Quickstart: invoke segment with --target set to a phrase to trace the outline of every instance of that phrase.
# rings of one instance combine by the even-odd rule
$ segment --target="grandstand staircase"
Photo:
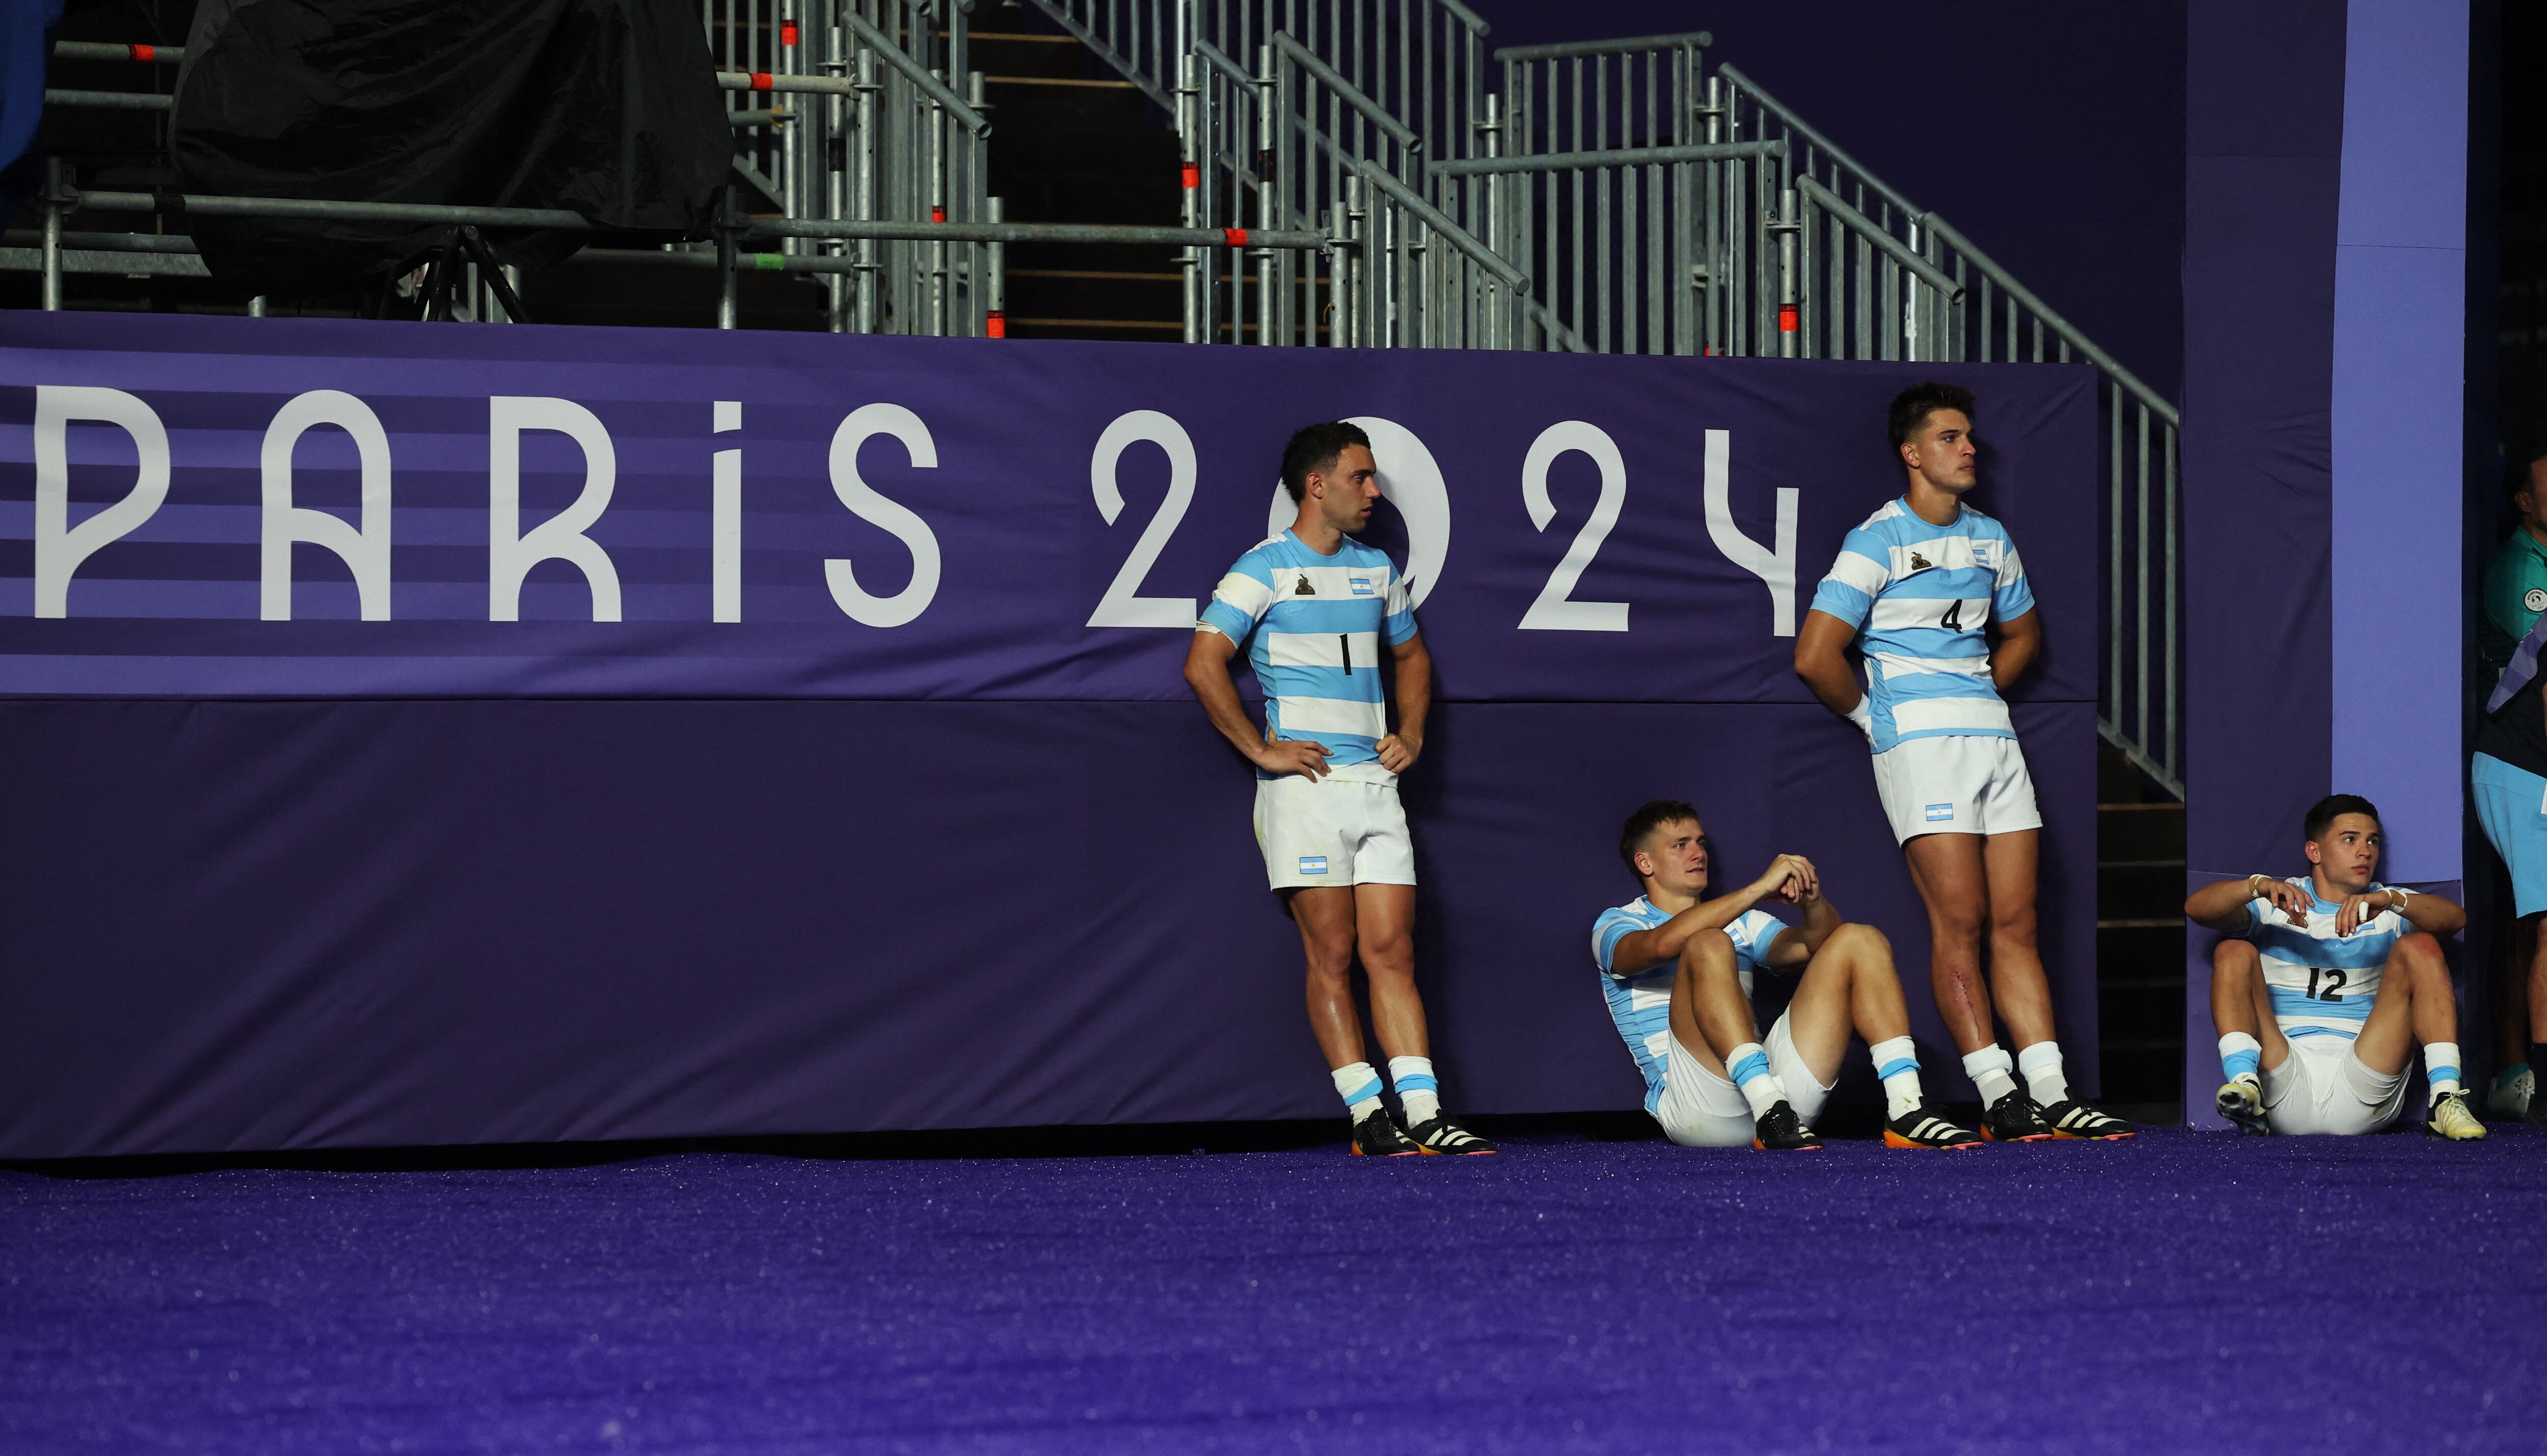
[[[969,38],[973,64],[982,71],[997,128],[990,141],[990,193],[1004,200],[1006,220],[1174,226],[1180,224],[1179,147],[1167,117],[1136,87],[1047,19],[1011,1],[977,11]],[[1183,337],[1182,275],[1177,248],[1037,243],[1010,245],[1006,270],[1009,337],[1174,341]]]
[[[2103,1099],[2141,1121],[2174,1121],[2183,1063],[2186,930],[2181,911],[2185,892],[2186,852],[2184,805],[2161,790],[2118,748],[2102,744],[2099,755],[2097,927],[2099,1043]]]

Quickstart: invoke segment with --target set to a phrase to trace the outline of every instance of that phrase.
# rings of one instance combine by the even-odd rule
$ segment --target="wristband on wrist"
[[[2410,897],[2410,893],[2399,887],[2387,887],[2387,893],[2394,898],[2392,909],[2401,916],[2405,913]]]

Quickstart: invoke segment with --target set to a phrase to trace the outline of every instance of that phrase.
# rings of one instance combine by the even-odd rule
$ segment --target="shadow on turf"
[[[386,1172],[584,1167],[679,1154],[725,1153],[830,1159],[908,1159],[1218,1155],[1295,1151],[1344,1145],[1347,1127],[1338,1119],[1077,1127],[1014,1128],[364,1149],[328,1149],[0,1161],[0,1169],[67,1179],[142,1178],[237,1169]],[[1489,1137],[1546,1142],[1635,1143],[1663,1141],[1653,1121],[1641,1112],[1607,1111],[1582,1113],[1483,1115],[1464,1120]],[[1880,1110],[1870,1104],[1826,1107],[1817,1129],[1834,1140],[1873,1140],[1881,1134]],[[2114,1111],[2137,1122],[2170,1125],[2177,1119],[2171,1107],[2115,1107]],[[1978,1108],[1951,1105],[1942,1110],[1971,1124]]]

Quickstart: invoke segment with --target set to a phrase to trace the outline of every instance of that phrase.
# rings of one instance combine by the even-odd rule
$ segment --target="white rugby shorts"
[[[2262,1071],[2262,1087],[2268,1125],[2276,1134],[2351,1136],[2378,1132],[2396,1120],[2404,1107],[2408,1079],[2405,1068],[2394,1073],[2379,1073],[2359,1059],[2350,1040],[2331,1036],[2305,1036],[2289,1039],[2290,1054],[2279,1067]]]
[[[1997,834],[2041,827],[2042,822],[2023,753],[2015,737],[1989,735],[1950,735],[1909,738],[1872,757],[1879,794],[1897,842],[1932,833]]]
[[[1297,774],[1259,780],[1253,821],[1272,889],[1275,890],[1367,884],[1416,885],[1411,840],[1395,784],[1328,778],[1314,780]]]
[[[1674,1035],[1666,1060],[1664,1088],[1653,1114],[1671,1141],[1683,1147],[1748,1147],[1753,1143],[1755,1118],[1737,1085],[1688,1051]],[[1808,1126],[1813,1122],[1832,1088],[1817,1079],[1795,1048],[1788,1014],[1782,1013],[1763,1040],[1763,1048],[1792,1107]]]

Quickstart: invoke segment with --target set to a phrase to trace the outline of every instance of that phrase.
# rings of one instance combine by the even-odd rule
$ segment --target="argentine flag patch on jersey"
[[[1954,817],[1954,806],[1950,803],[1926,805],[1925,810],[1925,820],[1931,822],[1952,821]]]
[[[1349,578],[1351,593],[1356,596],[1371,596],[1375,594],[1373,583],[1367,577],[1356,576]]]
[[[1298,860],[1298,873],[1305,875],[1325,875],[1328,871],[1328,861],[1326,856],[1301,856]]]

